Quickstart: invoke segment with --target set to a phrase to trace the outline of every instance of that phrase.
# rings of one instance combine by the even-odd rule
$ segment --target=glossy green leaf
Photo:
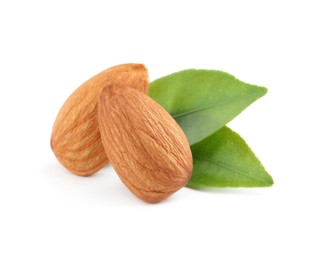
[[[273,185],[273,179],[267,172],[255,155],[243,139],[236,133],[227,127],[223,127],[219,131],[200,142],[191,146],[193,157],[193,174],[187,186],[194,188],[219,187],[265,187]]]
[[[263,96],[267,92],[266,88],[248,84],[240,81],[233,76],[220,71],[206,70],[197,70],[191,69],[178,72],[158,79],[151,83],[149,95],[169,112],[183,129],[188,139],[190,144],[194,144],[211,135],[226,124],[241,112],[254,101]]]

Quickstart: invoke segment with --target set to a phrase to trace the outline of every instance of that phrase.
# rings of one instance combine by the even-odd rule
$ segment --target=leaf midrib
[[[251,174],[246,171],[245,171],[238,169],[235,168],[225,163],[215,161],[215,160],[199,158],[197,156],[193,156],[195,157],[200,161],[202,161],[210,163],[219,166],[217,167],[225,168],[230,171],[235,172],[239,175],[247,176],[248,178],[256,180],[262,183],[266,184],[268,182],[263,181],[263,178],[259,177],[257,177]]]
[[[247,97],[254,95],[254,93],[247,93],[247,94],[233,98],[229,99],[228,101],[224,101],[208,105],[200,108],[196,108],[192,110],[185,112],[177,114],[171,114],[173,117],[175,119],[190,115],[191,114],[203,111],[204,110],[210,109],[221,106],[221,105],[243,100],[244,99]],[[257,97],[258,99],[261,95]]]

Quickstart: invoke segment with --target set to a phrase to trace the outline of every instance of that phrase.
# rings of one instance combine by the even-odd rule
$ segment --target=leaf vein
[[[213,108],[218,107],[224,104],[227,104],[243,100],[250,96],[254,95],[254,93],[246,93],[248,94],[244,95],[229,99],[228,101],[224,100],[224,101],[212,104],[210,104],[206,106],[198,108],[184,112],[176,114],[171,114],[174,118],[175,119],[182,117],[205,110]],[[260,96],[256,98],[256,99],[260,97]]]
[[[255,176],[248,172],[240,169],[235,168],[228,164],[223,162],[219,162],[215,160],[210,159],[206,159],[195,157],[201,161],[207,162],[215,165],[219,167],[224,168],[232,172],[234,172],[238,174],[240,176],[246,176],[249,178],[255,179],[256,180],[260,182],[266,182],[259,176]]]

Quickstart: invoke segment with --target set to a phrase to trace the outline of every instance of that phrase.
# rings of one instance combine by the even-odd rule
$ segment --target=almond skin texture
[[[71,172],[81,176],[89,176],[105,166],[109,162],[101,141],[100,133],[98,127],[97,112],[98,98],[101,90],[107,86],[112,85],[115,91],[121,91],[125,86],[134,88],[146,94],[148,91],[149,83],[147,70],[143,64],[125,64],[112,67],[98,74],[84,83],[69,97],[60,110],[53,127],[51,139],[51,147],[58,160]]]
[[[102,141],[107,155],[115,170],[123,182],[136,196],[145,201],[151,203],[158,202],[166,198],[184,186],[190,179],[193,167],[190,146],[186,137],[182,130],[173,118],[161,106],[146,95],[136,90],[129,88],[121,92],[115,93],[112,88],[105,88],[101,93],[99,100],[98,113],[98,120]]]

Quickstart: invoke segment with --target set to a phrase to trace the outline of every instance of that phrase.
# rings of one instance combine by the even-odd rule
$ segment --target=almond
[[[115,170],[125,185],[138,197],[147,202],[158,202],[168,197],[181,188],[186,185],[191,176],[192,170],[192,156],[189,143],[185,135],[182,130],[173,118],[157,103],[147,96],[134,89],[126,88],[121,92],[115,93],[112,87],[107,87],[102,90],[99,100],[98,111],[98,119],[102,142],[108,157]]]
[[[57,158],[69,171],[78,175],[85,176],[89,176],[103,167],[108,163],[108,159],[104,151],[99,132],[97,118],[97,111],[98,97],[101,89],[112,84],[115,91],[120,91],[125,86],[134,88],[144,93],[147,93],[149,84],[147,71],[144,65],[138,64],[125,64],[112,67],[98,74],[84,83],[69,97],[60,110],[53,127],[51,139],[51,147]]]

